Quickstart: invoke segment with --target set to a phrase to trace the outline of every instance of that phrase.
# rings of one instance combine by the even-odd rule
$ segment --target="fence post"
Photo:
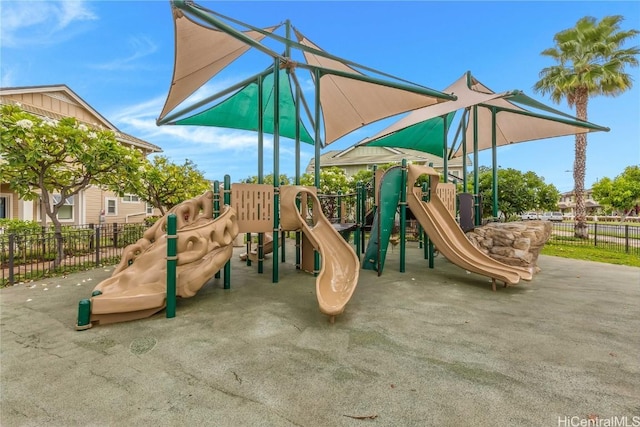
[[[95,226],[92,222],[90,225],[89,223],[89,229],[93,230],[93,232],[91,235],[91,237],[89,243],[89,249],[92,250],[94,249],[95,241]]]
[[[113,244],[114,248],[117,248],[118,246],[118,225],[117,223],[113,223],[112,226]]]
[[[629,254],[629,224],[625,224],[625,253]]]
[[[47,252],[47,239],[48,241],[46,234],[46,226],[41,226],[41,239],[43,259],[45,259]]]
[[[594,224],[594,246],[597,246],[597,225],[599,224],[595,223]]]
[[[14,255],[15,239],[15,233],[11,233],[9,236],[9,249],[8,247],[9,253],[9,278],[8,276],[9,285],[13,285],[15,281],[14,274],[14,268],[15,264],[14,260],[15,254]]]
[[[101,226],[97,226],[95,230],[95,262],[97,267],[100,263],[100,259],[101,241],[101,231],[102,227]]]

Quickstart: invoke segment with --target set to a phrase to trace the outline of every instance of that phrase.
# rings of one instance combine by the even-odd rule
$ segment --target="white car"
[[[537,212],[526,212],[521,215],[521,219],[524,220],[536,220],[540,219],[540,217]]]
[[[540,219],[544,220],[562,222],[564,218],[562,213],[560,212],[544,212]]]

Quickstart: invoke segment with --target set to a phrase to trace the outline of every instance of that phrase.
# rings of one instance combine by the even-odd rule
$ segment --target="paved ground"
[[[74,330],[78,300],[90,295],[92,287],[111,273],[102,269],[0,290],[1,304],[1,426],[209,425],[218,426],[567,426],[593,418],[640,417],[640,269],[542,256],[538,263],[542,269],[532,282],[492,292],[488,279],[469,273],[438,257],[433,271],[428,269],[417,248],[409,248],[407,273],[397,273],[397,251],[391,252],[382,278],[370,271],[362,271],[358,287],[344,314],[332,325],[317,309],[313,276],[295,270],[289,262],[282,265],[280,282],[272,285],[270,261],[262,275],[233,258],[232,290],[223,290],[220,279],[209,282],[196,297],[178,302],[177,318],[165,319],[164,312],[145,320],[97,327],[80,333]]]

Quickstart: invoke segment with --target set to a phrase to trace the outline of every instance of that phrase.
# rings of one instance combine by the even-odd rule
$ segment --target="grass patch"
[[[633,254],[627,254],[623,252],[608,250],[604,248],[589,246],[575,246],[556,244],[552,242],[547,242],[543,248],[540,254],[567,258],[592,261],[613,264],[640,267],[640,257]]]

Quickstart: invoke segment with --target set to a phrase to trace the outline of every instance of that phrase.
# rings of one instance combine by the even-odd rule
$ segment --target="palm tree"
[[[633,80],[630,74],[625,72],[625,68],[638,66],[638,56],[640,49],[636,46],[624,49],[625,44],[640,32],[634,29],[625,31],[620,29],[620,24],[624,18],[619,15],[604,17],[599,23],[594,17],[584,17],[579,20],[574,28],[570,28],[557,33],[554,37],[555,46],[540,53],[555,60],[558,64],[543,69],[539,75],[540,79],[534,86],[535,91],[544,94],[549,94],[554,102],[559,103],[565,97],[570,107],[575,105],[577,118],[587,121],[587,107],[589,98],[597,95],[614,96],[620,95],[632,87]],[[576,238],[588,238],[584,200],[584,182],[586,165],[587,133],[575,134],[575,155],[573,171],[574,183],[574,193],[576,198],[575,227],[574,233]]]

